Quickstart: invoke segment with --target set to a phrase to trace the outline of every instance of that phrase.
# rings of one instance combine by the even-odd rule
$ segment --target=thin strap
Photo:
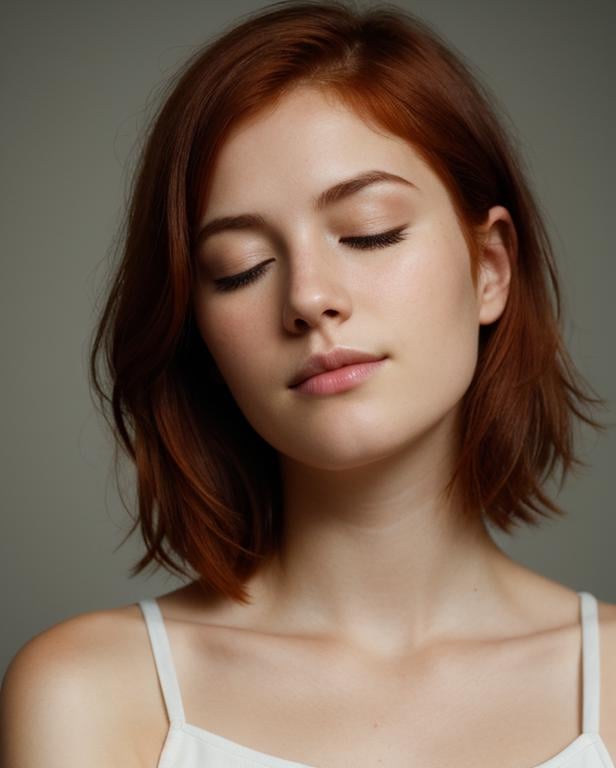
[[[596,598],[591,593],[583,591],[578,593],[581,601],[582,644],[583,670],[583,733],[599,733],[600,703],[600,658],[598,612],[598,606]]]
[[[185,720],[184,710],[168,637],[161,611],[155,598],[149,598],[139,601],[139,605],[142,611],[148,631],[151,646],[169,720],[172,723],[184,724]]]

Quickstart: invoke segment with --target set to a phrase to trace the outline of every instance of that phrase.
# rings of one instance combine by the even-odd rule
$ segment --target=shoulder
[[[599,636],[600,648],[600,664],[601,678],[600,687],[601,691],[600,722],[600,733],[610,755],[616,758],[616,604],[598,601]]]
[[[88,764],[93,767],[114,764],[132,765],[127,758],[132,752],[122,706],[116,704],[127,700],[127,677],[123,672],[132,644],[125,642],[131,632],[130,607],[139,610],[137,605],[124,608],[89,612],[67,619],[39,633],[20,648],[11,661],[5,673],[0,691],[0,742],[4,751],[0,763],[26,767],[45,764],[49,768]]]

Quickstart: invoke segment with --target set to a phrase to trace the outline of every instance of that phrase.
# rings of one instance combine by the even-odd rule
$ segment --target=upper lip
[[[296,386],[311,377],[323,372],[337,369],[346,365],[383,359],[385,355],[377,355],[360,350],[347,347],[336,347],[326,353],[320,353],[311,355],[289,383],[289,387]]]

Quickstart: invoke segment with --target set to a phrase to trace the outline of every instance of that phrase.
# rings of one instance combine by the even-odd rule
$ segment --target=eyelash
[[[406,236],[403,232],[403,227],[374,235],[341,238],[341,242],[347,244],[349,247],[364,250],[387,247],[401,242]],[[224,292],[234,290],[252,282],[259,278],[266,269],[268,262],[265,262],[248,271],[235,276],[221,278],[214,280],[215,290]]]

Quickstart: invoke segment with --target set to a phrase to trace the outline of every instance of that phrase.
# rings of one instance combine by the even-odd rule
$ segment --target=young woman
[[[616,608],[514,563],[491,539],[488,522],[504,531],[562,512],[542,487],[559,462],[565,474],[576,462],[570,433],[574,418],[600,428],[587,410],[601,401],[586,395],[561,337],[558,279],[549,239],[515,154],[488,97],[467,66],[425,23],[389,6],[360,12],[340,3],[283,3],[246,18],[196,54],[183,69],[153,122],[134,181],[122,257],[92,344],[92,374],[98,393],[110,402],[117,435],[137,468],[139,525],[148,551],[134,571],[154,561],[189,578],[187,586],[141,603],[77,616],[42,633],[17,654],[4,683],[2,712],[6,765],[180,768],[486,766],[503,768],[612,767],[616,749]],[[105,385],[95,365],[103,352],[110,376]]]

